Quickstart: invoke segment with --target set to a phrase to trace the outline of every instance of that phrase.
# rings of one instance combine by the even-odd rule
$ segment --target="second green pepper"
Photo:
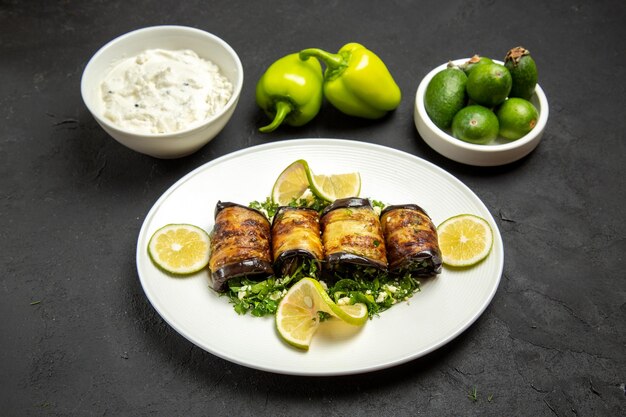
[[[262,132],[271,132],[284,122],[292,126],[301,126],[313,119],[319,112],[323,99],[323,92],[322,88],[323,80],[322,69],[319,60],[301,61],[297,52],[281,58],[272,64],[266,71],[259,80],[256,87],[256,101],[259,106],[269,117],[273,119],[271,123],[258,129]]]
[[[336,55],[316,48],[303,49],[299,55],[301,59],[306,61],[309,57],[317,57],[327,65],[324,74],[324,94],[328,101],[339,110],[348,115],[372,119],[382,118],[387,112],[397,108],[401,100],[401,91],[383,62],[376,54],[357,43],[348,43],[341,48]]]

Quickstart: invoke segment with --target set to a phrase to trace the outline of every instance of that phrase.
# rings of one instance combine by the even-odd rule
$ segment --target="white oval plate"
[[[494,219],[483,203],[468,187],[439,167],[410,154],[382,146],[355,141],[332,139],[296,139],[247,148],[213,160],[184,176],[160,197],[147,215],[139,234],[136,256],[139,278],[149,300],[164,320],[189,341],[215,355],[238,364],[270,372],[300,375],[337,375],[361,373],[391,367],[422,356],[446,344],[468,328],[484,311],[494,296],[502,274],[504,257],[502,239]],[[237,315],[226,297],[221,297],[209,288],[207,271],[185,278],[174,278],[163,273],[152,264],[147,253],[148,240],[157,229],[168,223],[192,223],[209,231],[213,228],[214,209],[218,200],[247,204],[255,200],[262,201],[270,194],[273,183],[283,169],[296,159],[306,159],[315,174],[326,174],[359,171],[362,179],[361,195],[390,204],[415,203],[423,207],[437,225],[447,218],[462,213],[472,213],[487,219],[495,234],[492,252],[485,261],[467,270],[444,269],[436,278],[422,280],[421,290],[407,302],[400,303],[358,328],[339,323],[323,322],[307,353],[285,345],[275,330],[273,317],[260,318]]]

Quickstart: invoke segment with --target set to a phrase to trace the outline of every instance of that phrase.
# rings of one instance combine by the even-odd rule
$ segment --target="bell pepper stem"
[[[339,54],[335,54],[316,48],[309,48],[303,50],[299,52],[299,56],[301,60],[306,60],[312,56],[317,58],[324,62],[329,69],[334,70],[338,69],[347,65],[344,57]]]
[[[292,105],[287,101],[280,100],[276,102],[276,113],[273,121],[269,124],[263,127],[259,128],[259,131],[263,133],[268,133],[273,131],[281,125],[281,124],[293,109]]]

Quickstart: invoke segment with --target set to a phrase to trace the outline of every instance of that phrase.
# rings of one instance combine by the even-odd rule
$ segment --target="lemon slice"
[[[187,224],[168,224],[155,232],[150,239],[148,246],[148,253],[153,262],[159,267],[168,272],[175,274],[190,274],[205,268],[209,261],[210,249],[210,239],[208,234],[202,229],[196,226]]]
[[[450,218],[441,223],[437,228],[439,244],[442,255],[443,263],[450,266],[463,267],[474,265],[486,258],[490,253],[493,243],[493,232],[488,222],[484,219],[478,216],[470,214],[462,214]]]
[[[279,334],[287,343],[303,350],[308,350],[312,339],[320,324],[319,312],[325,312],[350,324],[357,325],[363,325],[368,317],[366,305],[357,303],[353,306],[339,306],[335,304],[317,280],[310,278],[303,278],[291,287],[280,302],[276,312],[276,327]]]
[[[294,162],[284,169],[275,182],[271,193],[272,202],[279,205],[288,205],[294,198],[298,199],[303,196],[309,187],[310,170],[307,162],[301,159]]]
[[[353,172],[351,173],[329,175],[317,175],[311,174],[311,182],[310,184],[313,194],[327,201],[331,202],[339,198],[358,197],[361,189],[361,178],[359,172]]]

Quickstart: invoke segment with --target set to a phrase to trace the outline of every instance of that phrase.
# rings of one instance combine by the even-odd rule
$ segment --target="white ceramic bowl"
[[[417,90],[415,101],[414,121],[420,135],[429,146],[439,153],[455,161],[476,166],[496,166],[510,163],[522,158],[534,150],[541,140],[548,119],[549,109],[547,99],[541,87],[537,85],[533,96],[530,101],[534,104],[539,113],[539,118],[536,126],[526,136],[511,142],[500,137],[490,144],[482,145],[468,143],[453,137],[450,133],[439,128],[434,124],[426,112],[424,105],[424,95],[428,84],[434,75],[446,68],[448,62],[437,67],[427,74],[420,83]],[[469,58],[452,61],[457,65],[466,62]]]
[[[226,42],[214,35],[198,29],[180,26],[155,26],[132,31],[111,41],[98,50],[88,63],[83,73],[81,81],[81,93],[86,106],[103,129],[120,143],[138,152],[159,158],[176,158],[188,155],[196,151],[213,139],[223,128],[232,116],[238,102],[243,83],[243,67],[237,54]],[[134,56],[148,49],[158,48],[170,50],[190,49],[197,53],[201,58],[209,60],[218,66],[221,72],[233,85],[232,96],[226,105],[216,114],[199,125],[195,125],[185,130],[166,134],[143,134],[121,129],[102,116],[100,93],[100,84],[114,63],[121,59]]]

